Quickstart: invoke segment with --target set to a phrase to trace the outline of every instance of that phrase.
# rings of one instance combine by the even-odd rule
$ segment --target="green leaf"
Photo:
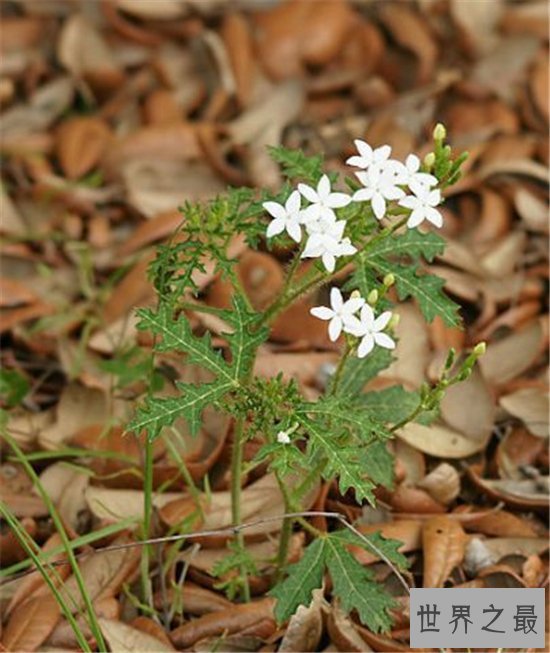
[[[396,385],[384,389],[380,391],[372,391],[361,395],[356,399],[356,403],[364,409],[371,413],[375,418],[383,422],[390,423],[397,423],[404,419],[416,409],[419,403],[420,399],[419,393],[415,391],[406,391],[401,385]]]
[[[0,398],[6,407],[12,407],[20,404],[30,389],[30,385],[26,378],[16,371],[15,370],[1,369],[0,372]]]
[[[384,537],[380,531],[372,533],[364,534],[360,537],[349,529],[345,528],[331,532],[330,537],[344,543],[346,546],[350,544],[364,549],[371,554],[377,555],[381,560],[384,559],[402,571],[408,569],[410,565],[408,559],[398,550],[404,545],[401,541]]]
[[[283,173],[287,178],[292,180],[299,179],[312,183],[316,183],[323,174],[323,165],[324,161],[322,155],[306,156],[301,150],[290,150],[281,146],[268,147],[269,154],[273,160],[281,165]]]
[[[343,609],[348,613],[354,610],[358,612],[361,622],[374,632],[388,631],[392,624],[392,620],[388,612],[391,608],[396,607],[396,603],[380,584],[374,581],[371,573],[357,561],[344,545],[335,538],[328,537],[326,560],[333,584],[333,593],[340,599]]]
[[[322,586],[327,544],[327,538],[322,537],[315,540],[307,547],[300,561],[288,567],[288,577],[272,589],[269,594],[277,599],[275,610],[275,617],[279,624],[288,620],[296,611],[300,605],[309,605],[312,599],[312,592]]]
[[[355,443],[349,444],[338,437],[326,427],[326,424],[321,424],[302,414],[297,414],[296,418],[309,433],[308,450],[309,455],[313,459],[321,452],[327,461],[323,473],[324,478],[330,479],[335,476],[339,477],[339,488],[343,495],[351,488],[354,490],[358,503],[365,499],[374,506],[375,502],[373,491],[375,485],[366,477],[360,447]]]
[[[202,410],[218,400],[233,387],[233,382],[213,381],[215,382],[199,385],[176,383],[177,387],[182,391],[182,396],[167,398],[148,398],[144,404],[138,408],[135,416],[127,427],[129,431],[139,433],[144,429],[150,440],[158,436],[162,428],[171,425],[177,417],[183,417],[187,421],[192,435],[196,434],[200,427]]]
[[[360,394],[367,383],[372,379],[377,376],[379,372],[387,368],[393,362],[393,357],[391,351],[387,349],[379,347],[375,347],[373,351],[367,356],[361,359],[354,357],[348,359],[345,363],[340,382],[337,389],[336,395],[350,398]]]
[[[394,459],[391,453],[389,452],[385,442],[381,441],[375,441],[366,447],[362,453],[363,471],[371,480],[388,488],[393,487],[394,477]]]
[[[417,270],[414,266],[388,262],[383,258],[368,259],[368,264],[375,268],[381,276],[391,273],[395,275],[397,292],[401,301],[411,296],[415,298],[425,318],[430,322],[439,315],[448,326],[460,326],[460,320],[458,313],[459,306],[443,293],[445,281],[437,276],[426,274],[417,274]]]
[[[406,256],[415,259],[423,257],[430,262],[438,255],[443,254],[445,247],[445,240],[437,234],[432,232],[424,233],[412,228],[402,235],[396,236],[395,234],[391,237],[382,239],[373,243],[371,247],[367,244],[360,258],[364,261],[366,257]]]

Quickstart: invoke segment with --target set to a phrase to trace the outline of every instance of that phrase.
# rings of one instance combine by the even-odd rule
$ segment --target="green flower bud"
[[[388,325],[389,328],[392,329],[396,328],[400,321],[400,315],[396,313],[393,313]]]
[[[371,306],[375,305],[379,298],[379,294],[377,289],[373,289],[369,294],[367,298],[367,303],[371,305]]]
[[[356,289],[357,290],[352,291],[351,295],[350,293],[350,298],[355,299],[360,298],[361,296],[360,291]]]
[[[389,273],[384,277],[383,282],[384,286],[388,288],[392,286],[395,282],[395,276],[391,273]]]
[[[483,341],[479,343],[474,347],[473,352],[476,356],[480,356],[484,354],[486,351],[487,346],[485,342],[483,342]]]
[[[433,136],[434,140],[438,141],[442,141],[446,139],[447,134],[445,126],[441,123],[438,123],[435,127],[433,131]]]
[[[423,163],[424,167],[428,171],[432,169],[434,165],[436,160],[436,156],[434,152],[429,152],[424,158]]]

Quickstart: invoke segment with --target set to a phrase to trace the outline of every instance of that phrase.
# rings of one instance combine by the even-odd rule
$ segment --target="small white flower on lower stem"
[[[286,431],[279,431],[277,434],[277,442],[281,444],[289,444],[291,441],[290,437]]]
[[[358,155],[352,156],[345,161],[348,165],[364,169],[368,168],[372,165],[380,165],[385,163],[388,159],[391,153],[391,148],[388,144],[374,149],[367,143],[359,139],[355,139],[354,143],[358,151]]]
[[[359,319],[355,318],[350,322],[349,326],[350,332],[354,335],[362,338],[358,348],[358,357],[363,358],[369,354],[376,345],[389,349],[395,349],[395,343],[393,339],[383,331],[390,321],[392,314],[390,311],[386,311],[375,318],[374,312],[371,306],[365,303],[362,307]]]
[[[355,174],[364,187],[355,192],[353,199],[355,201],[370,201],[376,218],[380,220],[384,217],[386,210],[386,201],[397,200],[403,198],[405,193],[398,185],[403,183],[403,165],[397,162],[390,162],[382,169],[378,167],[372,167],[364,172],[356,172]]]
[[[413,154],[409,154],[405,163],[406,184],[409,185],[413,182],[421,183],[425,186],[430,187],[437,185],[438,181],[434,175],[420,171],[420,167],[421,163],[419,158]]]
[[[328,328],[330,341],[336,341],[341,334],[342,330],[347,331],[352,321],[358,319],[353,315],[364,305],[365,301],[362,297],[354,297],[350,298],[344,302],[342,295],[339,289],[335,287],[331,289],[330,298],[331,307],[320,306],[311,309],[310,313],[316,317],[323,320],[330,320]]]
[[[346,206],[351,202],[351,197],[344,193],[332,191],[329,177],[325,174],[321,178],[317,185],[316,189],[308,185],[302,183],[298,184],[298,190],[302,196],[312,204],[302,211],[303,222],[313,222],[322,219],[336,219],[334,209]]]
[[[410,183],[410,188],[414,194],[406,196],[399,201],[399,205],[412,210],[411,214],[407,222],[407,228],[415,228],[425,220],[440,228],[443,224],[443,218],[441,214],[435,207],[439,205],[441,201],[441,194],[439,189],[432,189],[420,183],[414,181]]]
[[[296,242],[300,242],[302,235],[300,223],[301,223],[301,200],[300,193],[295,190],[289,196],[284,205],[271,201],[267,201],[262,204],[263,208],[274,218],[268,226],[266,236],[270,238],[279,234],[286,230],[290,237]]]
[[[346,255],[351,255],[357,251],[348,238],[342,239],[343,232],[345,228],[346,222],[342,220],[332,222],[323,220],[316,224],[315,229],[317,230],[311,232],[301,257],[304,258],[314,258],[321,257],[323,263],[327,271],[333,272],[335,268],[336,258]]]

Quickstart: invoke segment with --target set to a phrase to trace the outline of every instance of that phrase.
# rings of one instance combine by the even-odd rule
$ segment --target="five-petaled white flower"
[[[344,193],[332,191],[329,177],[325,173],[319,181],[316,189],[302,183],[298,184],[298,192],[312,204],[303,210],[302,215],[302,222],[309,223],[322,219],[327,220],[336,219],[334,209],[346,206],[352,201],[350,196]]]
[[[344,302],[341,292],[338,288],[332,287],[330,294],[330,308],[325,306],[315,307],[310,310],[311,314],[320,319],[325,320],[330,320],[328,328],[330,341],[336,341],[343,330],[347,332],[351,324],[359,322],[354,315],[365,303],[364,299],[360,297],[352,297]]]
[[[438,181],[436,177],[428,173],[422,172],[420,170],[421,163],[419,158],[413,154],[409,154],[405,162],[404,170],[405,178],[405,183],[410,186],[411,182],[419,183],[429,187],[437,185]]]
[[[290,237],[296,242],[300,242],[302,235],[300,223],[301,221],[301,197],[299,192],[295,189],[288,197],[284,206],[276,202],[270,201],[264,202],[262,206],[274,219],[269,224],[267,230],[267,237],[272,237],[277,235],[286,230]]]
[[[281,444],[289,444],[291,441],[290,437],[286,431],[279,431],[277,434],[277,442]]]
[[[406,224],[410,228],[416,227],[425,220],[427,220],[437,227],[442,227],[443,223],[443,219],[441,214],[435,207],[439,205],[441,201],[441,194],[439,189],[432,189],[420,183],[414,181],[410,183],[410,188],[414,194],[406,196],[399,201],[399,205],[412,210],[411,214]]]
[[[376,218],[380,220],[384,217],[386,210],[386,200],[397,200],[404,197],[405,193],[398,185],[403,183],[402,172],[403,165],[396,162],[390,162],[382,169],[375,167],[371,167],[366,171],[356,172],[355,174],[364,187],[356,191],[353,197],[353,201],[366,201],[370,200]]]
[[[359,155],[355,155],[347,159],[346,163],[351,166],[367,169],[374,165],[375,166],[383,166],[388,160],[391,153],[391,148],[388,144],[374,149],[367,143],[359,139],[355,139],[354,142],[358,151]]]
[[[343,234],[346,224],[345,220],[337,221],[329,221],[321,220],[315,227],[315,231],[311,232],[301,257],[304,258],[314,258],[321,257],[323,263],[327,271],[333,272],[335,268],[336,258],[343,256],[354,254],[357,250],[351,243],[348,238],[342,239]]]
[[[384,348],[391,349],[395,349],[395,342],[390,336],[382,331],[388,324],[392,316],[391,311],[385,311],[375,318],[374,312],[370,305],[366,303],[362,306],[359,319],[353,317],[348,326],[349,331],[354,335],[362,338],[357,353],[359,358],[363,358],[369,354],[376,344]]]

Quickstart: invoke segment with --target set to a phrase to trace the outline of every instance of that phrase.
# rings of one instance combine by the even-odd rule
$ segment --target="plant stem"
[[[343,354],[340,359],[336,370],[333,376],[332,382],[330,386],[330,395],[335,395],[341,380],[345,365],[354,348],[349,341],[346,341],[346,346]]]
[[[144,511],[143,522],[143,531],[145,540],[151,538],[151,518],[153,507],[152,499],[153,495],[153,444],[147,436],[145,440],[144,457],[144,498],[143,507]],[[151,553],[150,545],[145,545],[142,550],[140,565],[143,601],[148,607],[152,609],[152,591],[151,582],[149,578],[149,568]]]
[[[87,590],[70,541],[61,518],[54,504],[49,495],[45,490],[36,473],[28,461],[16,442],[9,434],[4,432],[2,435],[14,452],[18,460],[22,465],[38,491],[51,516],[56,529],[60,537],[85,607],[88,615],[89,624],[92,634],[95,639],[100,650],[106,650],[106,644],[104,640],[103,635],[98,623],[92,600]]]
[[[241,526],[241,481],[243,457],[244,431],[244,417],[239,417],[236,422],[233,439],[233,443],[231,465],[231,500],[232,522],[234,526]],[[246,602],[250,602],[250,589],[246,569],[243,567],[241,571],[243,582],[243,597]],[[241,551],[245,549],[244,535],[242,531],[237,532],[237,543]]]
[[[284,517],[279,542],[276,565],[276,581],[280,580],[286,566],[290,541],[292,530],[293,519],[289,517]],[[286,514],[292,512],[292,504],[288,492],[284,483],[279,474],[276,473],[276,477],[284,502],[284,510]]]

